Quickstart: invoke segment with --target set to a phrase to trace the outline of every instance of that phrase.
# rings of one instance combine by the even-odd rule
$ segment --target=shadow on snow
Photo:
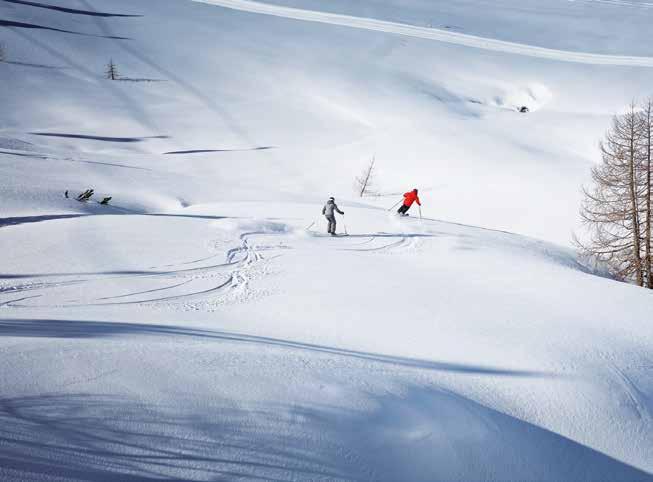
[[[54,5],[24,0],[4,0],[5,2],[30,6],[57,11],[59,12],[80,15],[103,17],[142,17],[142,15],[118,14],[77,9],[62,7]]]
[[[179,151],[173,151],[162,153],[165,155],[194,154],[203,153],[235,152],[241,152],[256,151],[274,149],[274,146],[258,146],[260,147],[237,149],[202,149]]]
[[[9,27],[20,28],[33,29],[46,30],[77,35],[87,36],[92,37],[107,38],[119,40],[131,40],[125,37],[111,36],[104,36],[85,33],[61,29],[35,24],[5,20],[0,19],[0,27]]]
[[[242,402],[217,398],[198,400],[191,395],[165,395],[161,401],[147,403],[121,396],[79,393],[0,398],[0,476],[18,479],[52,477],[95,481],[178,480],[333,480],[348,481],[381,480],[393,481],[474,480],[594,480],[651,481],[653,476],[553,432],[505,414],[448,391],[403,382],[401,396],[386,391],[366,394],[371,406],[356,409],[315,402]]]
[[[86,140],[91,140],[107,142],[126,143],[130,143],[141,142],[148,139],[167,139],[170,137],[165,135],[142,137],[111,137],[87,135],[78,134],[62,133],[29,132],[30,134],[40,136],[51,137],[68,138]]]
[[[154,336],[185,337],[221,341],[247,343],[287,349],[331,354],[376,362],[431,370],[471,374],[523,377],[542,377],[551,378],[557,376],[550,373],[468,365],[425,360],[379,354],[265,337],[210,330],[191,329],[179,326],[113,322],[45,319],[0,319],[0,336],[13,337],[42,338],[103,338],[127,335],[131,336]]]
[[[143,213],[109,205],[100,207],[104,210],[111,210],[116,212],[86,214],[82,213],[60,214],[10,217],[0,218],[0,227],[27,224],[55,220],[83,217],[115,215],[127,215],[157,217],[167,217],[197,219],[208,220],[235,219],[233,217],[205,215],[182,214],[162,213]],[[8,279],[20,277],[51,276],[73,274],[81,274],[79,273],[54,273],[52,274],[12,275],[4,274],[0,274],[0,279]]]

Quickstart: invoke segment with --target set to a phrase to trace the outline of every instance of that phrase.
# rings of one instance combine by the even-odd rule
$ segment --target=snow
[[[653,337],[650,292],[610,279],[578,263],[569,234],[578,228],[578,202],[609,118],[633,98],[650,94],[653,51],[648,38],[651,4],[632,1],[405,1],[227,0],[0,2],[0,17],[15,24],[0,29],[9,62],[1,62],[0,183],[0,479],[5,480],[548,480],[653,480]],[[378,197],[356,198],[351,185],[372,156],[376,156]],[[420,187],[423,220],[415,205],[404,219],[387,210],[405,190]],[[338,237],[328,237],[320,208],[332,194],[346,214],[338,217]],[[89,188],[96,189],[95,199],[113,195],[110,206],[65,199]],[[107,81],[101,75],[111,57],[128,81]]]
[[[192,0],[199,2],[243,11],[299,20],[329,24],[402,35],[415,38],[420,38],[487,50],[523,55],[569,62],[605,65],[621,65],[649,67],[653,66],[653,58],[641,57],[606,55],[556,50],[480,37],[430,27],[421,27],[393,22],[315,11],[279,6],[248,0]]]

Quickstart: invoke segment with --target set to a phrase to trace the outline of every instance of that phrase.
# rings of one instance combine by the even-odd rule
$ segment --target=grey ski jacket
[[[334,216],[334,211],[344,215],[344,212],[340,210],[333,200],[329,200],[325,205],[322,210],[322,214],[326,216]]]

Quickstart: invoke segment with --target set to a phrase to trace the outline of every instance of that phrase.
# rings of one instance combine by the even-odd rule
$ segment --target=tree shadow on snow
[[[164,395],[153,403],[117,395],[55,394],[27,397],[7,397],[0,400],[0,476],[17,479],[53,477],[94,481],[179,480],[232,480],[236,479],[281,481],[300,480],[384,481],[483,480],[572,480],[651,481],[651,475],[555,433],[484,406],[454,393],[394,380],[400,386],[401,395],[383,390],[364,394],[370,403],[363,409],[296,400],[289,401],[249,402],[216,398],[198,400],[193,394]],[[329,378],[349,390],[358,390],[336,375]]]
[[[30,132],[30,134],[39,136],[50,137],[67,138],[85,140],[90,140],[106,142],[129,143],[141,142],[148,139],[168,139],[169,136],[164,135],[141,137],[112,137],[88,135],[64,133]]]
[[[32,223],[53,220],[76,218],[80,217],[87,216],[87,214],[54,214],[52,215],[46,215],[28,216],[14,217],[0,218],[0,227],[6,226],[17,225],[28,223]]]
[[[64,13],[68,13],[72,14],[81,15],[101,17],[142,17],[142,15],[124,14],[118,14],[77,9],[64,7],[48,4],[23,0],[4,0],[5,2],[52,10]]]
[[[111,36],[105,36],[86,33],[73,31],[29,23],[6,20],[0,19],[0,26],[18,28],[45,30],[84,36],[93,37],[106,38],[120,40],[131,40],[125,37]]]
[[[326,353],[350,358],[406,367],[463,374],[534,378],[554,378],[558,376],[552,373],[442,362],[386,355],[273,338],[210,330],[191,329],[180,326],[113,322],[47,319],[0,319],[0,336],[9,337],[42,338],[103,338],[125,336],[143,336],[189,338],[212,340],[218,342],[235,342],[267,346],[265,347],[316,353]]]
[[[30,158],[37,159],[48,159],[48,157],[44,155],[23,153],[8,151],[0,150],[0,154],[13,156]]]
[[[162,153],[165,155],[194,154],[203,153],[233,152],[239,152],[256,151],[274,149],[274,146],[261,146],[252,148],[230,149],[201,149],[193,150],[177,151],[173,151]]]
[[[132,82],[137,83],[142,82],[149,83],[147,82],[154,83],[163,82],[167,82],[167,80],[163,79],[152,78],[148,78],[142,77],[144,78],[126,77],[121,77],[116,79],[116,81],[125,82]]]
[[[2,62],[4,63],[14,65],[29,67],[38,68],[58,70],[64,69],[66,67],[58,66],[54,66],[42,64],[31,63],[15,61],[10,61],[6,60]]]
[[[150,217],[166,217],[208,220],[237,219],[233,217],[210,215],[179,214],[169,213],[149,213],[136,211],[109,205],[105,206],[91,204],[89,205],[105,212],[83,213],[60,214],[24,216],[0,218],[0,227],[27,224],[48,221],[73,218],[95,216],[118,215],[147,216]],[[66,275],[87,274],[107,274],[105,273],[44,273],[40,274],[13,275],[9,274],[0,274],[0,279],[4,279],[20,277],[24,278],[29,277],[37,277]]]

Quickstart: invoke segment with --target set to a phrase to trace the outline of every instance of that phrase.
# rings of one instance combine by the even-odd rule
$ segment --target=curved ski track
[[[653,57],[623,56],[598,54],[560,50],[481,37],[434,28],[417,26],[395,22],[317,11],[268,4],[250,0],[190,0],[199,3],[203,3],[229,9],[299,20],[395,34],[399,35],[436,41],[486,50],[566,62],[597,65],[653,67]]]
[[[274,249],[282,249],[282,246],[251,246],[247,240],[252,236],[271,233],[255,232],[247,232],[240,236],[241,245],[227,251],[225,263],[192,268],[174,269],[158,272],[144,272],[130,275],[93,277],[93,273],[87,273],[88,279],[60,280],[51,283],[43,282],[29,282],[24,285],[0,289],[0,295],[6,295],[31,290],[42,290],[82,284],[116,280],[120,279],[151,278],[158,278],[183,279],[184,281],[163,287],[113,296],[98,297],[93,303],[81,303],[77,300],[72,300],[54,306],[99,306],[145,304],[202,298],[209,294],[213,294],[227,288],[247,287],[249,279],[247,273],[251,266],[265,259],[261,252]],[[221,272],[225,268],[232,268],[229,272],[222,274],[221,279],[217,285],[200,290],[183,293],[173,293],[166,296],[160,296],[153,298],[141,298],[132,300],[110,301],[119,298],[128,298],[135,296],[174,289],[192,282],[199,278],[195,275],[204,275],[213,276]],[[0,302],[0,306],[4,306],[16,308],[35,307],[46,308],[54,305],[27,305],[19,303],[28,299],[39,298],[43,294],[36,295],[7,300]],[[171,267],[197,263],[215,258],[217,254],[211,256],[174,265],[169,264],[164,266]],[[72,272],[70,275],[62,274],[62,278],[79,275]]]
[[[82,306],[134,305],[183,301],[184,302],[206,300],[208,295],[214,295],[226,289],[249,290],[250,272],[264,259],[274,259],[281,254],[268,258],[263,257],[264,252],[291,249],[283,245],[251,244],[250,239],[256,236],[272,236],[278,233],[254,231],[242,233],[239,237],[240,243],[222,254],[225,258],[222,263],[192,267],[188,265],[210,261],[221,255],[218,253],[197,259],[172,264],[168,263],[159,266],[167,269],[160,271],[136,271],[113,275],[106,273],[63,273],[56,275],[58,279],[48,282],[35,275],[22,284],[6,287],[0,286],[0,297],[15,295],[32,291],[34,295],[0,300],[0,307],[23,308],[32,307],[44,308]],[[168,279],[172,282],[163,286],[155,285],[140,290],[117,294],[113,293],[84,302],[79,299],[69,299],[61,303],[53,304],[24,303],[27,301],[41,298],[48,290],[101,283],[108,281],[163,278]],[[386,242],[387,235],[379,233],[361,236],[362,241],[350,242],[336,249],[345,251],[364,252],[389,252],[399,248],[409,247],[412,243],[411,237],[403,234],[390,237],[395,239]],[[182,287],[190,287],[193,282],[206,277],[218,277],[217,282],[211,286],[205,286],[201,289],[177,290]],[[149,269],[157,269],[155,265]]]

